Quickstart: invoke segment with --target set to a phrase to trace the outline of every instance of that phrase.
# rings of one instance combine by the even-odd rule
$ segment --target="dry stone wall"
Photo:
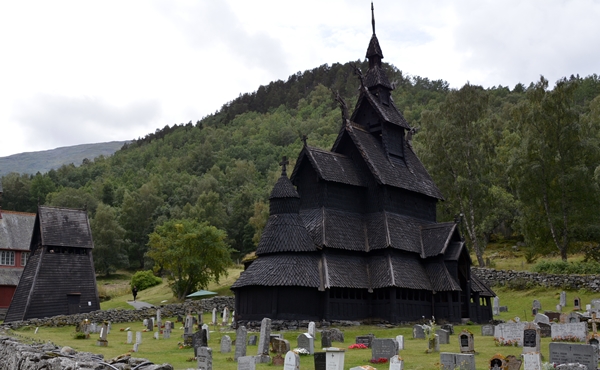
[[[112,323],[141,321],[156,316],[156,309],[160,308],[162,317],[185,316],[189,310],[195,314],[201,310],[205,312],[210,311],[215,307],[220,313],[226,306],[231,310],[235,305],[234,297],[217,296],[209,299],[205,299],[198,301],[189,301],[179,304],[172,304],[164,305],[154,308],[147,308],[136,310],[125,310],[121,309],[99,310],[84,314],[66,315],[61,315],[48,318],[27,320],[7,323],[0,325],[5,328],[14,329],[24,326],[58,326],[77,325],[86,319],[96,323],[107,321]]]
[[[470,271],[490,286],[507,285],[520,281],[531,284],[547,287],[552,287],[573,290],[585,289],[595,292],[600,292],[600,275],[576,275],[548,274],[529,272],[525,271],[503,270],[498,270],[486,268],[474,268]]]

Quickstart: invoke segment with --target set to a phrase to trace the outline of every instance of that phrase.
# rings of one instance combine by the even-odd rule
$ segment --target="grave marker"
[[[232,349],[231,346],[232,346],[232,342],[231,338],[227,335],[224,335],[221,339],[220,348],[220,352],[223,353],[230,353]]]
[[[449,344],[450,333],[442,329],[438,329],[435,334],[438,336],[439,342],[438,344]],[[492,336],[493,334],[493,329],[492,331]]]
[[[413,339],[425,339],[425,334],[424,329],[420,324],[419,326],[418,324],[413,326]]]
[[[321,346],[322,348],[326,348],[331,347],[331,334],[329,331],[323,330],[321,333]]]
[[[212,349],[208,347],[200,347],[197,352],[196,354],[197,360],[198,370],[212,370]]]
[[[331,347],[326,349],[326,370],[344,370],[344,364],[345,350],[338,348]]]
[[[389,370],[403,370],[403,360],[397,355],[390,358],[389,363]]]
[[[299,370],[300,368],[300,360],[299,355],[292,351],[288,351],[285,356],[284,365],[284,370]]]
[[[255,370],[256,368],[256,362],[254,356],[242,356],[237,359],[237,361],[238,365],[237,370]]]
[[[326,360],[327,360],[325,352],[315,352],[314,355],[314,364],[315,370],[326,370]]]
[[[463,330],[459,335],[459,339],[460,351],[462,353],[473,353],[475,352],[474,347],[474,341],[473,334],[467,330]]]
[[[226,306],[223,310],[222,317],[222,325],[225,326],[226,326],[229,318],[229,310]]]
[[[127,342],[125,343],[129,344],[132,344],[133,342],[133,332],[129,331],[127,333]]]
[[[263,318],[261,325],[259,342],[257,354],[257,363],[266,363],[270,362],[269,351],[269,345],[271,330],[271,319],[267,318]]]
[[[302,333],[304,334],[300,334],[297,338],[297,347],[306,349],[309,353],[311,355],[315,354],[314,353],[314,338],[307,333]]]
[[[440,362],[442,370],[476,370],[475,363],[475,354],[463,354],[443,352],[440,355]]]
[[[244,325],[237,328],[236,335],[234,359],[234,360],[238,360],[238,365],[239,363],[239,359],[243,357],[246,357],[246,344],[247,330]]]
[[[534,323],[527,323],[524,328],[523,339],[523,354],[530,353],[540,353],[540,334],[538,326]]]
[[[205,324],[204,323],[201,327],[202,330],[206,331],[206,335],[207,341],[210,340],[210,332],[209,325]]]
[[[506,363],[506,370],[520,370],[523,361],[513,355],[509,355],[508,357],[507,355],[505,359]]]
[[[450,335],[453,335],[454,333],[454,328],[452,324],[444,324],[439,327],[442,329],[448,331]]]
[[[398,355],[398,346],[397,342],[393,339],[387,339],[374,338],[371,344],[372,355],[371,359],[385,358],[389,360],[392,357]]]
[[[555,324],[551,325],[551,335],[552,341],[560,342],[561,341],[566,341],[573,342],[574,337],[578,341],[583,342],[586,340],[588,333],[588,328],[587,323],[583,322],[575,323]]]
[[[211,324],[214,325],[218,324],[217,323],[217,317],[216,313],[217,311],[216,306],[214,309],[213,307],[212,314],[212,320]]]
[[[494,334],[494,326],[490,324],[485,324],[487,325],[482,325],[481,330],[481,335],[484,336],[493,336]]]
[[[100,336],[98,340],[97,341],[97,346],[101,346],[106,347],[108,344],[107,336],[108,332],[108,326],[106,322],[104,322],[100,330]]]
[[[566,297],[566,292],[564,291],[563,290],[560,294],[559,304],[563,307],[566,307],[567,298]]]
[[[574,310],[581,310],[581,299],[579,297],[575,297],[574,300]]]
[[[538,352],[531,352],[527,353],[523,353],[522,358],[523,356],[523,364],[524,370],[542,370],[542,365],[541,354]]]
[[[540,301],[536,299],[537,300],[533,300],[532,307],[533,309],[537,309],[538,311],[542,310],[542,307]]]
[[[397,336],[396,337],[396,341],[398,344],[398,349],[400,350],[404,350],[404,339],[403,335],[399,335]]]
[[[499,301],[499,297],[495,296],[493,299],[493,315],[499,315],[500,313],[500,311],[499,306],[500,308]]]
[[[248,339],[248,344],[249,346],[253,346],[257,345],[257,336],[255,335],[250,335]]]
[[[597,353],[594,347],[590,345],[565,343],[550,342],[549,347],[549,362],[560,364],[577,363],[584,364],[591,370],[597,369],[598,357]]]
[[[492,370],[505,370],[507,367],[505,357],[500,354],[495,354],[490,360],[489,364],[489,369]]]
[[[371,343],[374,337],[374,335],[372,334],[367,334],[369,335],[365,335],[357,336],[355,338],[355,343],[358,344],[363,344],[369,348],[371,347]]]

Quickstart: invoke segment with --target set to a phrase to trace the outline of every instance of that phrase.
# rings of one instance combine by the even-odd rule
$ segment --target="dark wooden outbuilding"
[[[8,322],[78,313],[85,313],[100,309],[92,254],[93,242],[87,211],[73,209],[39,206],[36,216],[29,250],[30,256],[22,275],[4,321]]]
[[[360,95],[350,118],[344,112],[342,126],[331,152],[304,145],[289,180],[287,176],[284,159],[282,175],[273,188],[270,198],[270,214],[256,252],[257,257],[241,275],[232,287],[236,297],[236,317],[241,320],[277,319],[338,320],[382,319],[393,322],[411,321],[433,317],[455,323],[465,319],[476,322],[488,322],[492,317],[491,297],[495,294],[470,272],[471,260],[456,222],[437,223],[436,206],[443,196],[414,152],[407,137],[412,129],[392,100],[392,86],[382,67],[383,54],[376,36],[373,22],[373,33],[366,55],[369,61],[369,69],[361,79]]]

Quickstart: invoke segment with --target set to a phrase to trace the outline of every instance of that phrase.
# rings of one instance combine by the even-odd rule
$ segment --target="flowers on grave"
[[[556,368],[556,365],[554,363],[550,363],[547,362],[543,363],[542,364],[542,370],[552,370]]]
[[[381,364],[389,362],[387,358],[380,357],[382,358],[374,358],[369,361],[372,363],[381,363]]]
[[[435,337],[437,328],[434,317],[429,321],[429,325],[426,324],[422,325],[424,332],[426,341],[428,344],[428,348],[426,349],[426,353],[428,353],[432,352],[435,347]]]
[[[368,349],[368,347],[364,344],[360,343],[358,344],[353,344],[348,347],[350,349]]]
[[[495,345],[498,346],[511,346],[518,347],[519,343],[518,339],[513,339],[513,340],[502,338],[504,337],[499,337],[501,338],[494,338]]]
[[[556,336],[552,338],[552,341],[555,342],[580,342],[581,340],[577,336],[571,335],[566,335],[564,336]]]
[[[305,356],[310,355],[310,353],[307,349],[303,348],[296,348],[292,350],[292,351],[301,356]]]

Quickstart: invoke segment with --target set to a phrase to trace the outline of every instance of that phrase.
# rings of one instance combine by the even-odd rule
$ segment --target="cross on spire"
[[[283,155],[282,160],[279,164],[282,166],[282,176],[287,176],[286,167],[289,163],[286,156],[284,156]]]
[[[372,18],[372,27],[373,35],[375,35],[375,24],[374,13],[374,9],[373,2],[371,2]]]

